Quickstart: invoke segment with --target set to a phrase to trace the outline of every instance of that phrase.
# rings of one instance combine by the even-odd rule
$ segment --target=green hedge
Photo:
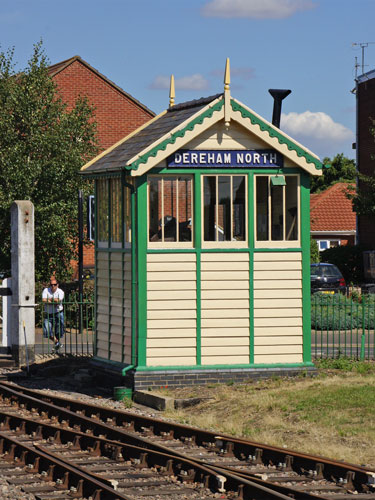
[[[325,250],[320,253],[320,261],[334,264],[339,268],[348,284],[360,284],[364,282],[363,256],[363,252],[370,249],[366,246],[362,245],[355,245],[353,246],[341,246]]]
[[[325,295],[317,294],[312,297],[312,308],[311,315],[312,319],[311,323],[312,329],[323,330],[338,330],[362,329],[363,326],[366,329],[375,329],[375,295],[362,296],[359,301],[350,299],[340,295]]]

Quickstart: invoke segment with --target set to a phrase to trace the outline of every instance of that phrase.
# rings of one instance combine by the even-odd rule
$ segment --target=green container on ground
[[[125,399],[132,399],[132,396],[133,392],[131,388],[129,388],[122,386],[117,386],[119,387],[114,387],[114,399],[117,401],[121,401]]]

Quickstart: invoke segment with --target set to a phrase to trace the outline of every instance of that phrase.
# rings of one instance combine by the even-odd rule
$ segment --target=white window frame
[[[336,246],[341,246],[341,240],[339,239],[329,238],[331,239],[318,239],[316,240],[318,244],[319,251],[322,252],[330,248],[331,248],[331,242],[336,242],[339,244]],[[327,248],[321,249],[321,247],[320,243],[323,242],[323,241],[328,243]]]
[[[202,248],[248,248],[248,175],[245,171],[243,174],[238,174],[224,173],[214,174],[206,173],[201,175],[201,236]],[[204,238],[204,177],[223,177],[225,176],[231,178],[231,221],[233,216],[233,199],[232,195],[233,189],[233,177],[245,177],[245,222],[244,220],[245,228],[245,239],[241,241],[234,240],[232,241],[205,241]],[[218,200],[218,183],[216,180],[216,200]],[[216,220],[218,220],[218,203],[216,203]],[[216,233],[219,233],[219,228],[217,226]]]
[[[194,234],[193,230],[194,226],[194,179],[193,175],[185,174],[156,174],[147,176],[147,234],[148,248],[153,249],[185,248],[193,248],[194,244]],[[176,201],[176,241],[172,242],[164,242],[164,225],[162,225],[162,240],[155,242],[150,242],[149,237],[150,214],[149,193],[150,184],[149,180],[154,179],[161,179],[162,183],[162,201],[161,220],[164,221],[164,178],[170,179],[173,178],[177,180]],[[178,196],[179,192],[178,185],[178,177],[190,178],[191,182],[191,242],[178,242],[179,234],[179,209]]]
[[[271,191],[270,187],[271,177],[273,177],[277,174],[254,174],[254,179],[253,183],[254,189],[254,198],[253,202],[254,210],[254,248],[282,248],[299,247],[301,244],[301,225],[300,188],[300,174],[281,174],[285,177],[297,177],[297,205],[298,215],[297,219],[298,231],[298,240],[286,240],[285,237],[286,226],[285,221],[285,186],[283,186],[283,240],[257,240],[257,183],[256,181],[258,177],[267,177],[269,189],[268,192],[268,234],[270,238],[272,233],[271,228]]]

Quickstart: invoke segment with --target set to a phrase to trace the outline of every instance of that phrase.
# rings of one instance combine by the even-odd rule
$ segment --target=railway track
[[[243,499],[292,498],[304,500],[315,498],[345,499],[356,498],[375,499],[375,471],[367,468],[252,442],[164,421],[98,406],[18,387],[3,383],[0,387],[0,442],[7,435],[12,439],[23,439],[27,445],[66,464],[113,489],[129,498],[171,498],[175,495],[193,498],[238,498]],[[72,481],[77,483],[76,476],[72,475]]]

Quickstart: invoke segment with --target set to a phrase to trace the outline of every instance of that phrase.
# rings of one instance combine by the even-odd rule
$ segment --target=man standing
[[[62,346],[61,341],[64,335],[64,315],[62,302],[64,298],[64,292],[58,287],[58,283],[55,277],[53,275],[50,280],[50,286],[42,291],[42,300],[45,305],[44,306],[45,316],[43,324],[43,334],[44,338],[49,338],[55,342],[54,351],[57,353]]]

